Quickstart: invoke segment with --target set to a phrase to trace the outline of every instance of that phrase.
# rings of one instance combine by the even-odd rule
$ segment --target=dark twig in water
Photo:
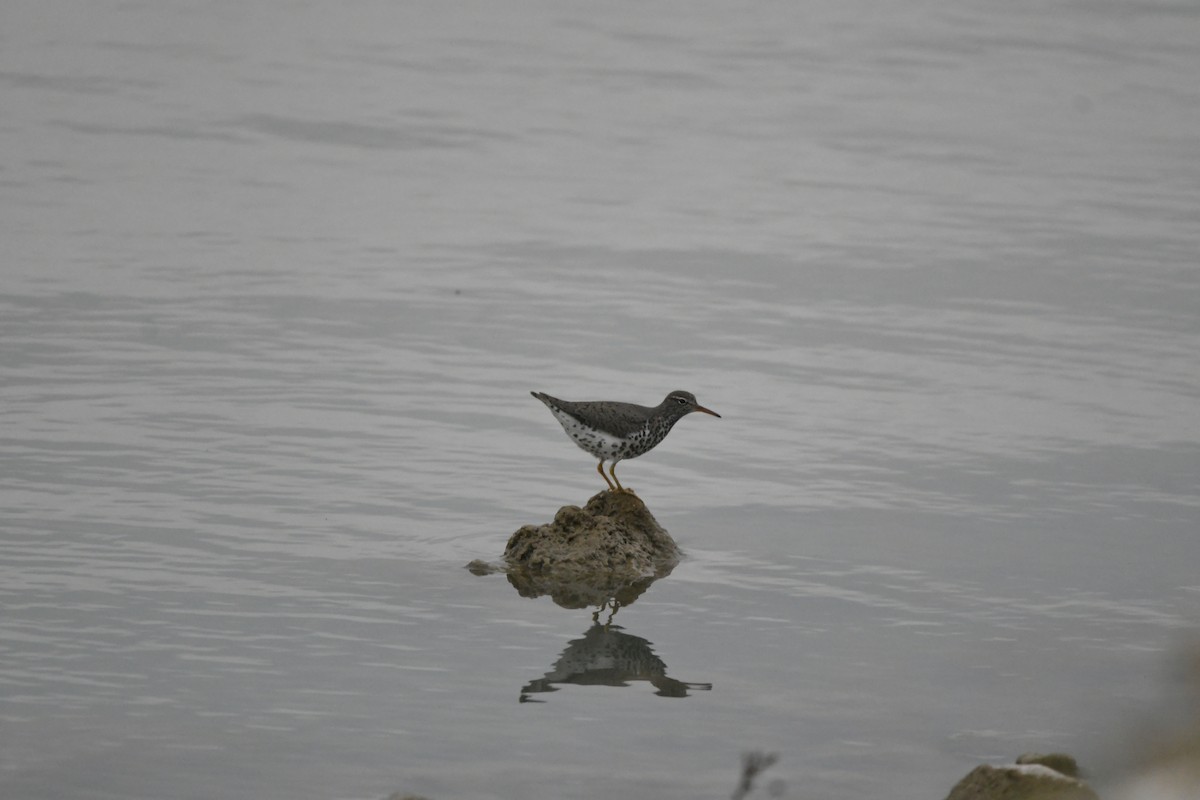
[[[754,782],[758,775],[774,764],[778,760],[778,755],[773,753],[764,753],[760,751],[752,751],[743,754],[743,764],[740,782],[732,796],[732,800],[741,800],[752,792]]]

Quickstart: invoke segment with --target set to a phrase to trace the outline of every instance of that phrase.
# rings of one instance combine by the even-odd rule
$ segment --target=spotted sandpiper
[[[548,407],[574,442],[582,449],[599,459],[597,469],[612,491],[626,492],[615,475],[615,467],[619,461],[638,457],[651,450],[663,440],[676,422],[689,413],[697,411],[720,417],[717,413],[700,405],[690,392],[678,390],[671,392],[657,407],[648,407],[624,402],[606,401],[569,402],[538,392],[530,393]],[[604,470],[605,461],[611,462],[608,475]]]

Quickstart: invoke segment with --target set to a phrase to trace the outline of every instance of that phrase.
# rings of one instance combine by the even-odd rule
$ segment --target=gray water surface
[[[685,4],[262,3],[8,2],[0,13],[0,448],[0,796],[18,798],[382,798],[397,790],[441,798],[728,797],[744,750],[776,751],[787,798],[937,798],[974,765],[1037,750],[1066,750],[1103,778],[1123,731],[1163,709],[1168,658],[1200,620],[1200,10],[1174,2]],[[656,451],[619,469],[688,556],[597,632],[592,611],[519,596],[502,576],[472,576],[464,564],[498,557],[509,534],[603,488],[593,464],[528,392],[653,404],[682,387],[724,418],[686,417]],[[623,687],[568,679],[605,647],[624,648],[691,689],[679,698],[640,678]]]

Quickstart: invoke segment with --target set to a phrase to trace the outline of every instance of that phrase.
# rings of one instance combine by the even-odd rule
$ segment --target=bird
[[[597,470],[613,492],[627,492],[614,473],[618,462],[643,455],[658,445],[681,418],[692,412],[700,412],[720,418],[720,414],[699,404],[693,394],[687,391],[677,390],[670,392],[658,406],[652,407],[617,401],[564,401],[541,392],[530,393],[547,406],[577,446],[599,459]],[[607,475],[604,469],[605,461],[611,462]]]

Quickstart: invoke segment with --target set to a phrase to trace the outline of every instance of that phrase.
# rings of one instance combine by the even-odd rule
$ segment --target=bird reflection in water
[[[606,629],[611,625],[614,616],[621,607],[621,602],[614,598],[601,604],[592,614],[593,623],[598,623],[600,615],[607,609],[609,610],[609,615],[604,625]]]
[[[690,691],[712,690],[712,684],[680,681],[667,676],[667,665],[653,652],[650,642],[643,638],[626,633],[619,625],[601,624],[597,621],[584,634],[582,638],[571,641],[548,673],[524,686],[520,695],[520,702],[545,702],[532,696],[537,694],[556,691],[563,684],[627,686],[634,681],[647,681],[656,688],[656,695],[666,697],[687,697]]]
[[[548,596],[558,606],[569,609],[593,608],[592,625],[580,639],[569,642],[549,672],[522,688],[520,702],[541,702],[534,695],[558,690],[562,684],[627,686],[634,681],[648,681],[662,697],[687,697],[691,691],[712,689],[712,684],[686,682],[667,677],[666,663],[654,653],[648,640],[629,634],[611,621],[619,609],[634,603],[656,580],[667,577],[682,556],[677,545],[651,514],[643,501],[627,491],[604,491],[592,497],[584,507],[562,506],[549,524],[523,526],[510,536],[502,562],[493,565],[477,559],[466,566],[476,575],[503,574],[521,596],[533,598]],[[604,623],[599,620],[606,609],[610,611]]]

